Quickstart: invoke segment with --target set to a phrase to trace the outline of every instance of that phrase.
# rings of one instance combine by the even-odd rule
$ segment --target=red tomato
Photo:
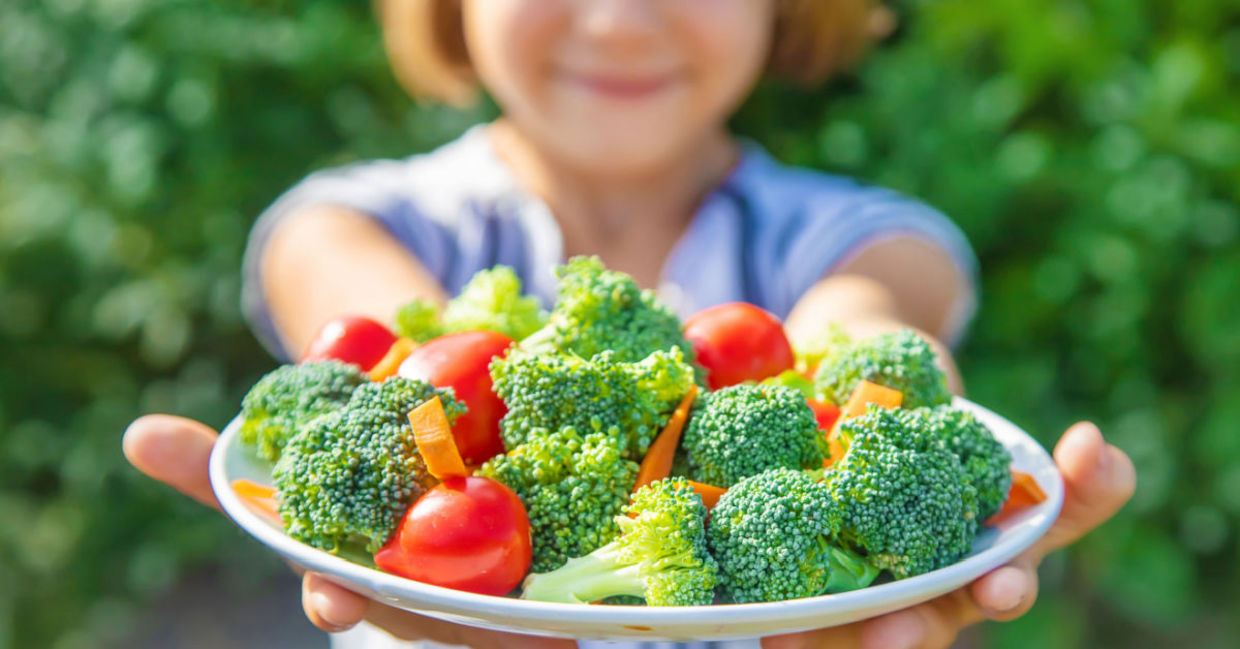
[[[712,390],[750,380],[759,381],[792,368],[795,362],[793,351],[778,318],[763,309],[746,303],[737,302],[719,305],[701,311],[687,321],[684,335],[692,344],[698,361],[708,372],[707,381]]]
[[[376,565],[384,571],[418,581],[454,589],[489,595],[504,595],[512,591],[528,573],[532,555],[530,527],[526,511],[518,496],[508,487],[491,479],[471,476],[451,478],[434,487],[416,501],[406,512],[395,535],[374,557]]]
[[[514,341],[502,333],[490,331],[468,331],[445,335],[431,340],[414,350],[397,371],[400,376],[423,380],[437,387],[454,389],[456,397],[465,402],[468,412],[456,420],[452,427],[458,450],[466,463],[477,464],[505,451],[499,433],[499,421],[508,410],[493,390],[488,367],[493,358],[503,356]]]
[[[841,414],[841,409],[836,405],[826,402],[814,400],[807,400],[808,404],[813,411],[820,430],[829,432],[839,418]]]
[[[302,358],[303,362],[320,361],[334,359],[359,366],[364,371],[368,371],[385,356],[397,337],[383,325],[371,319],[363,317],[340,317],[327,322],[310,344]]]

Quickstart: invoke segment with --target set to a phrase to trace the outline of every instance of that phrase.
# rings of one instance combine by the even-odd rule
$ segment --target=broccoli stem
[[[826,593],[837,593],[864,588],[870,585],[881,571],[877,566],[872,565],[856,554],[833,546],[829,551],[829,557],[831,573],[826,586]]]
[[[618,543],[612,542],[585,556],[570,559],[561,567],[549,573],[532,574],[525,580],[522,598],[530,600],[565,603],[588,603],[618,595],[645,596],[644,579],[640,565],[621,565]]]

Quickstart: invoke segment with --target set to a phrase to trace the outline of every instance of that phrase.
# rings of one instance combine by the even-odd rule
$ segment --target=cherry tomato
[[[320,361],[334,359],[359,366],[364,371],[368,371],[385,356],[397,337],[383,325],[371,319],[363,317],[349,316],[334,319],[325,324],[316,337],[310,344],[302,358],[303,362]]]
[[[406,512],[395,535],[374,557],[376,565],[384,571],[418,581],[469,592],[492,595],[504,595],[512,591],[528,573],[532,555],[531,535],[527,513],[518,496],[508,487],[491,479],[471,476],[451,478],[434,487],[416,501]]]
[[[468,331],[445,335],[431,340],[414,350],[399,368],[398,374],[405,377],[424,380],[437,387],[454,389],[456,397],[466,404],[468,412],[457,419],[452,428],[458,450],[466,463],[477,464],[505,451],[499,433],[499,422],[508,409],[492,389],[492,381],[488,367],[493,358],[503,356],[514,341],[506,335],[491,331]]]
[[[795,362],[793,351],[778,318],[763,309],[746,303],[737,302],[719,305],[704,310],[691,317],[686,323],[684,336],[692,343],[698,361],[708,372],[707,379],[710,389],[717,389],[749,380],[759,381],[792,368]]]

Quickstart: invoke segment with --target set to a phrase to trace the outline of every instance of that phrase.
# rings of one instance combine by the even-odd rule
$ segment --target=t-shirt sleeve
[[[963,334],[977,307],[977,259],[967,239],[958,227],[938,210],[889,190],[869,187],[853,187],[846,198],[825,196],[807,201],[804,212],[795,228],[800,231],[781,258],[783,280],[793,303],[821,279],[848,262],[870,246],[888,239],[911,236],[939,247],[950,256],[960,274],[968,284],[968,293],[951,308],[947,343],[955,343]]]
[[[242,306],[245,317],[256,337],[273,356],[282,361],[291,360],[296,353],[285,348],[274,325],[263,288],[262,275],[262,258],[271,236],[278,226],[313,206],[333,205],[350,209],[373,218],[384,227],[421,262],[443,284],[451,271],[455,244],[448,227],[427,217],[418,210],[407,189],[410,166],[408,161],[374,161],[317,172],[309,176],[282,195],[259,216],[249,235],[242,269]]]

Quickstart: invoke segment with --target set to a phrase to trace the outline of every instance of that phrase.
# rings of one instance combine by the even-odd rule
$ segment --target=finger
[[[337,585],[312,572],[308,572],[303,576],[302,589],[302,600],[304,612],[309,620],[317,627],[330,633],[340,632],[351,628],[361,621],[368,611],[369,599]]]
[[[946,649],[954,642],[960,629],[979,620],[980,615],[967,594],[961,589],[934,600],[906,609],[883,615],[863,622],[859,635],[858,646],[864,649]]]
[[[123,452],[131,464],[150,477],[168,485],[208,506],[220,508],[209,483],[208,468],[210,453],[218,434],[211,428],[194,420],[168,415],[148,415],[135,420],[126,430],[123,437]]]
[[[1012,562],[985,575],[974,582],[969,587],[970,595],[980,614],[991,620],[1000,621],[1009,621],[1022,616],[1031,608],[1038,595],[1038,579],[1034,557],[1030,555],[1023,555]]]
[[[1055,447],[1054,457],[1065,484],[1065,500],[1060,515],[1050,530],[1034,548],[1037,557],[1070,544],[1114,515],[1132,497],[1136,484],[1136,473],[1131,460],[1119,449],[1106,443],[1097,427],[1093,423],[1081,422],[1070,427]]]
[[[576,641],[506,633],[464,626],[400,610],[372,600],[366,616],[367,621],[404,640],[426,640],[445,645],[462,645],[477,649],[576,649]]]
[[[860,632],[862,627],[861,623],[854,623],[845,625],[763,638],[760,643],[762,649],[811,649],[826,648],[849,649],[858,646]]]

